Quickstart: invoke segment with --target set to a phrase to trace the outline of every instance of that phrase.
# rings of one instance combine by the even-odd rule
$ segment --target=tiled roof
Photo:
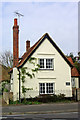
[[[74,65],[73,61],[71,57],[67,57],[67,59],[72,63],[70,64]]]
[[[42,44],[41,43],[44,39],[48,37],[50,41],[58,51],[69,65],[70,65],[71,68],[72,66],[72,65],[68,60],[66,57],[59,48],[53,41],[48,34],[49,33],[45,33],[32,47],[27,51],[29,52],[25,52],[24,55],[23,55],[21,60],[17,66],[18,68],[22,66],[25,62],[27,59],[28,61],[28,59],[32,54],[35,49],[38,49],[36,48],[40,45],[38,44]],[[12,69],[11,70],[12,72]]]
[[[76,77],[80,76],[78,71],[75,66],[71,69],[71,75],[72,77]],[[73,61],[71,57],[66,58],[71,62],[72,65],[74,65]]]

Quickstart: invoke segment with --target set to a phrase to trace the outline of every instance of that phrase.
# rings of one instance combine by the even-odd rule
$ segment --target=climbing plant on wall
[[[24,97],[25,100],[25,95],[28,90],[33,90],[33,88],[26,88],[24,85],[26,80],[26,76],[28,76],[31,80],[34,76],[35,78],[35,73],[38,72],[38,71],[40,67],[40,65],[35,63],[37,62],[36,61],[37,59],[33,57],[31,57],[28,62],[31,64],[33,64],[33,68],[25,67],[20,68],[20,79],[22,83],[22,87],[21,85],[22,89],[22,93]],[[32,72],[29,72],[30,71]]]

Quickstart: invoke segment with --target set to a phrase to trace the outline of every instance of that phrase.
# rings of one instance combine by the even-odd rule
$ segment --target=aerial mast
[[[17,11],[13,12],[18,16],[18,20],[19,22],[18,22],[20,26],[20,18],[22,15],[22,17],[25,16]]]

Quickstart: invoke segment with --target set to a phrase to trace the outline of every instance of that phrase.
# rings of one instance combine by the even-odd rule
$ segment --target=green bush
[[[10,104],[16,104],[14,105],[18,104],[22,104],[18,101],[20,100],[14,101],[10,100],[9,103]]]
[[[56,95],[54,94],[52,95],[42,95],[38,97],[34,98],[34,100],[39,102],[46,103],[51,102],[64,101],[65,99],[65,95],[63,94]]]
[[[12,102],[14,101],[10,101],[10,104],[22,104],[28,105],[37,104],[45,103],[49,103],[52,102],[50,103],[55,102],[70,102],[71,101],[70,98],[66,98],[64,94],[60,94],[58,95],[52,94],[54,95],[42,95],[38,97],[32,98],[26,98],[28,99],[24,98],[26,99],[21,99],[21,103],[18,101],[19,100]]]
[[[6,88],[4,88],[4,92],[8,92],[10,91]]]

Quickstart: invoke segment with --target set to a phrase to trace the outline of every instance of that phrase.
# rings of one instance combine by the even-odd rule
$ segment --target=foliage
[[[11,52],[7,50],[5,51],[4,52],[0,54],[0,63],[5,66],[9,68],[12,68],[13,64],[13,56]]]
[[[6,87],[6,85],[8,85],[10,81],[9,80],[3,81],[2,82],[2,86],[1,91],[3,95],[3,92],[9,92],[9,91]]]
[[[21,104],[18,100],[16,101],[10,101],[10,104],[15,104],[13,105],[19,104],[32,105],[36,104],[49,103],[53,103],[57,102],[60,103],[58,102],[68,103],[75,102],[70,98],[66,98],[64,94],[54,95],[56,94],[52,95],[43,95],[38,97],[32,98],[26,98],[28,99],[24,98],[26,99],[21,99]]]
[[[80,75],[80,63],[77,62],[77,60],[74,64],[74,65],[77,69]]]
[[[56,95],[55,94],[51,95],[43,95],[39,97],[37,97],[33,100],[44,103],[53,102],[60,102],[61,100],[61,102],[65,100],[65,95],[63,94]]]
[[[35,78],[35,74],[33,73],[38,72],[39,68],[39,67],[38,63],[37,66],[35,62],[36,58],[32,57],[29,59],[29,63],[34,65],[34,69],[31,69],[32,72],[31,73],[27,70],[30,69],[26,67],[22,67],[20,70],[20,78],[22,81],[22,93],[24,96],[24,102],[25,100],[25,95],[27,90],[33,90],[33,88],[25,88],[25,86],[24,85],[26,76],[28,76],[31,80],[34,76]]]
[[[74,57],[73,53],[69,53],[71,54],[67,55],[67,57],[71,57],[73,61],[74,65],[78,71],[80,75],[80,64],[77,60],[76,62],[76,57]],[[80,54],[80,51],[78,54],[80,56],[79,54]],[[79,58],[79,59],[80,59],[80,58]]]
[[[72,52],[71,52],[68,57],[71,57],[73,61],[73,64],[76,60]]]
[[[36,101],[32,102],[34,101],[27,101],[25,98],[20,104],[19,100],[15,101],[10,100],[10,105],[14,104],[12,105],[18,105],[22,104],[29,105],[37,104],[41,104],[41,102]]]
[[[6,88],[5,87],[4,92],[8,92],[10,91]]]
[[[14,101],[10,100],[9,104],[13,104],[15,105],[18,104],[22,104],[18,101],[20,100]]]

